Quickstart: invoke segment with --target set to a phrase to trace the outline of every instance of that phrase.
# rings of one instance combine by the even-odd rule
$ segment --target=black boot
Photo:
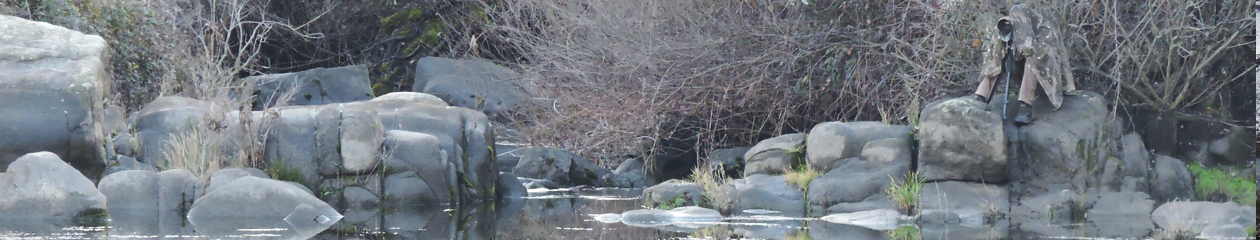
[[[1014,120],[1016,125],[1021,126],[1031,124],[1035,119],[1033,115],[1033,106],[1030,104],[1019,100],[1019,108]]]
[[[984,103],[987,104],[989,103],[989,99],[981,95],[977,94],[973,94],[973,95],[966,97],[967,98],[976,100]]]

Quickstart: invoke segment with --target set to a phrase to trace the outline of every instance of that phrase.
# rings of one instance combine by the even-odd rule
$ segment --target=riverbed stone
[[[1185,202],[1177,201],[1162,204],[1151,213],[1151,219],[1161,228],[1173,232],[1185,232],[1192,236],[1196,236],[1212,228],[1218,228],[1230,225],[1249,226],[1256,226],[1256,207],[1244,206],[1231,202],[1224,203],[1206,202]],[[1231,236],[1235,237],[1246,237],[1244,236]]]
[[[605,169],[599,168],[588,160],[564,150],[538,147],[525,150],[520,161],[513,170],[514,174],[522,177],[543,179],[551,181],[563,186],[574,186],[578,185],[599,186],[601,177],[609,172]]]
[[[867,122],[827,122],[816,125],[809,133],[805,142],[807,151],[806,156],[810,166],[821,171],[826,172],[842,164],[844,159],[858,157],[864,150],[866,145],[869,141],[892,138],[909,144],[911,127],[900,125],[890,125],[883,122]]]
[[[1011,206],[1008,199],[1008,191],[1005,186],[968,182],[947,181],[941,182],[924,183],[917,208],[920,212],[949,211],[959,215],[964,218],[971,216],[985,216],[1006,215],[1010,212]]]
[[[1034,103],[1034,113],[1036,120],[1031,124],[1018,128],[1019,143],[1021,147],[1018,161],[1019,167],[1012,173],[1020,183],[1021,188],[1012,193],[1020,196],[1047,192],[1056,189],[1065,189],[1080,191],[1091,186],[1097,186],[1098,174],[1107,158],[1114,155],[1115,146],[1119,139],[1117,122],[1110,115],[1106,101],[1100,94],[1086,91],[1075,91],[1064,94],[1062,107],[1056,110],[1048,100],[1042,98]]]
[[[1086,212],[1087,230],[1092,233],[1090,236],[1109,238],[1141,238],[1149,235],[1154,227],[1150,219],[1150,215],[1154,208],[1154,203],[1145,192],[1110,192],[1101,194],[1096,203]]]
[[[243,228],[274,227],[288,226],[288,230],[299,231],[321,231],[341,219],[342,215],[327,204],[314,196],[291,184],[282,181],[246,176],[223,186],[197,199],[187,215],[189,221],[199,232],[216,233],[236,232]]]
[[[904,181],[904,177],[909,170],[912,158],[909,145],[906,139],[896,138],[884,138],[867,142],[860,148],[859,154],[851,158],[832,161],[834,168],[825,174],[810,182],[807,194],[811,207],[818,208],[834,205],[840,203],[854,203],[863,201],[870,197],[885,191],[894,181]]]
[[[1161,155],[1157,155],[1155,159],[1155,165],[1152,171],[1149,184],[1150,188],[1151,197],[1158,202],[1167,202],[1177,200],[1190,200],[1194,195],[1193,183],[1189,172],[1186,166],[1182,161],[1172,157]]]
[[[699,184],[672,179],[645,189],[642,194],[649,207],[655,208],[664,205],[670,205],[674,207],[689,206],[700,206],[704,201],[704,190]]]
[[[99,36],[84,34],[80,32],[43,22],[33,21],[17,17],[0,15],[0,50],[0,90],[0,127],[0,168],[0,172],[17,159],[29,153],[47,151],[55,154],[91,179],[98,179],[105,166],[105,146],[108,136],[103,125],[106,99],[112,88],[112,75],[109,70],[110,53],[106,41]]]
[[[801,188],[789,182],[783,176],[775,175],[755,174],[741,179],[737,179],[724,184],[719,189],[714,195],[712,204],[720,210],[730,213],[735,213],[753,209],[777,211],[784,215],[791,216],[802,216],[805,209],[805,195],[801,192]]]
[[[969,98],[952,98],[929,103],[920,114],[918,164],[917,168],[920,175],[929,181],[968,181],[992,183],[1004,183],[1008,178],[1006,147],[1006,137],[1003,130],[1001,115],[989,110],[985,103]]]
[[[841,202],[827,207],[820,211],[812,205],[811,216],[821,216],[827,214],[849,213],[881,209],[898,209],[897,204],[892,201],[887,195],[881,194],[875,194],[859,202]]]
[[[253,110],[260,111],[278,105],[321,105],[335,103],[342,103],[373,99],[372,90],[369,85],[367,69],[366,65],[354,65],[334,68],[318,68],[292,73],[267,74],[248,77],[241,80],[251,84],[254,88],[247,91],[254,95]],[[289,92],[293,93],[286,99],[281,98]]]
[[[272,123],[264,149],[264,157],[270,169],[274,171],[288,171],[297,172],[301,178],[300,183],[312,189],[317,189],[323,178],[321,175],[334,175],[339,172],[337,166],[341,161],[341,156],[338,152],[337,148],[340,120],[338,111],[334,107],[324,106],[297,106],[267,109],[267,117]]]
[[[158,173],[158,209],[182,209],[186,210],[191,208],[196,199],[204,194],[204,190],[194,174],[184,169],[173,169],[164,171]]]
[[[37,152],[24,155],[9,164],[6,172],[0,178],[0,197],[0,212],[4,213],[0,218],[12,218],[57,221],[68,221],[83,216],[104,213],[107,209],[107,199],[88,178],[51,152]]]
[[[792,162],[795,161],[804,160],[805,152],[805,142],[806,136],[803,132],[802,133],[787,134],[760,141],[744,154],[745,166],[743,173],[745,177],[757,174],[783,174],[796,165],[804,165],[804,162]]]
[[[459,60],[437,57],[425,57],[416,61],[416,73],[412,91],[432,94],[455,106],[478,110],[492,116],[499,116],[515,109],[518,104],[529,101],[532,95],[520,83],[521,76],[510,69],[500,66],[488,61],[476,59],[464,60]]]
[[[105,176],[100,180],[98,190],[106,197],[109,210],[122,209],[157,209],[159,197],[159,179],[156,172],[139,170],[128,170]]]
[[[604,179],[600,180],[610,186],[625,188],[637,188],[646,187],[652,180],[647,176],[645,164],[641,158],[632,158],[624,160],[611,174],[604,175]]]

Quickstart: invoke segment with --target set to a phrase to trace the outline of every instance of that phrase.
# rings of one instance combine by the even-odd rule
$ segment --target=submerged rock
[[[0,15],[0,50],[0,90],[0,127],[0,161],[0,172],[20,157],[32,152],[47,151],[58,156],[90,179],[98,179],[105,166],[107,127],[104,122],[106,98],[110,95],[112,81],[109,69],[110,53],[105,40],[95,35],[87,35],[80,32],[47,23],[28,20],[17,17]]]
[[[901,215],[899,211],[888,209],[873,210],[849,213],[834,214],[825,216],[821,218],[824,221],[835,223],[860,226],[876,230],[892,230],[897,228],[900,224],[901,220],[908,217]]]
[[[612,172],[566,150],[547,148],[531,148],[525,150],[520,161],[513,170],[514,174],[521,177],[542,179],[551,181],[562,186],[574,186],[578,185],[599,186],[605,185],[601,180],[606,175]]]
[[[249,176],[245,176],[222,186],[202,197],[197,199],[188,214],[188,220],[198,231],[213,235],[248,234],[250,229],[282,228],[296,236],[312,236],[329,227],[342,218],[331,206],[296,186],[280,181]]]
[[[725,212],[741,212],[747,209],[759,209],[779,211],[788,216],[802,216],[805,211],[805,197],[798,186],[789,182],[782,176],[776,176],[760,174],[750,176],[723,184],[715,194],[712,205]]]
[[[648,188],[643,191],[642,196],[648,206],[654,208],[664,205],[670,205],[674,207],[687,206],[694,206],[701,205],[704,201],[704,189],[699,185],[695,183],[679,181],[680,180],[672,179]]]
[[[1221,234],[1232,235],[1226,237],[1246,237],[1245,231],[1240,235],[1235,235],[1238,231],[1230,231],[1221,228],[1227,228],[1231,225],[1246,226],[1256,226],[1256,207],[1244,206],[1232,202],[1226,203],[1202,202],[1170,202],[1159,206],[1151,214],[1151,218],[1159,227],[1171,232],[1182,232],[1187,233],[1191,236],[1197,236],[1201,233],[1214,235]]]
[[[8,165],[8,171],[0,176],[0,214],[0,222],[17,219],[45,221],[61,225],[74,221],[81,225],[83,220],[94,222],[95,218],[104,219],[107,208],[107,199],[88,178],[51,152],[37,152],[24,155]]]
[[[620,215],[620,221],[626,225],[638,227],[653,227],[676,231],[693,231],[705,227],[715,225],[721,221],[723,216],[719,212],[715,210],[692,206],[686,206],[669,210],[653,209],[641,209],[628,211]],[[610,220],[611,217],[604,216],[604,220]]]
[[[958,215],[962,219],[979,219],[987,217],[1007,215],[1012,207],[1008,199],[1008,191],[1005,186],[966,182],[947,181],[943,182],[924,183],[917,208],[920,212],[943,211],[948,211]]]

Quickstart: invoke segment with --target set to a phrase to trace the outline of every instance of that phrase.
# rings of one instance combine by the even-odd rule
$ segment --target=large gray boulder
[[[0,177],[0,199],[0,219],[30,219],[66,223],[77,218],[92,217],[105,213],[107,209],[107,199],[88,178],[51,152],[37,152],[22,156],[8,165],[8,171]]]
[[[204,192],[211,192],[219,187],[243,177],[248,176],[253,176],[252,174],[242,169],[236,168],[225,168],[227,169],[222,169],[212,174],[206,187]]]
[[[625,159],[612,173],[604,176],[605,179],[600,180],[611,186],[626,188],[635,188],[648,187],[646,186],[654,181],[647,176],[645,164],[641,158]]]
[[[834,161],[833,168],[824,175],[810,182],[807,195],[812,208],[828,207],[841,203],[855,203],[864,201],[869,198],[884,191],[895,181],[903,182],[911,164],[911,152],[907,140],[898,138],[886,138],[879,140],[871,141],[860,147],[859,154],[854,157]]]
[[[282,227],[286,230],[312,235],[325,229],[343,217],[326,203],[296,186],[282,181],[247,176],[222,186],[198,199],[188,213],[188,220],[199,232],[203,232],[226,235],[234,233],[240,234],[239,229],[253,229],[273,227]]]
[[[1159,206],[1151,214],[1151,218],[1158,226],[1166,231],[1190,233],[1190,236],[1197,236],[1209,229],[1226,227],[1230,225],[1245,226],[1256,226],[1256,207],[1244,206],[1231,202],[1225,203],[1203,202],[1170,202]],[[1241,236],[1221,236],[1226,237],[1247,238],[1244,231]]]
[[[1145,146],[1140,136],[1135,133],[1124,135],[1121,139],[1120,149],[1123,162],[1122,168],[1124,175],[1129,176],[1145,178],[1147,175],[1151,160],[1150,152]]]
[[[908,145],[910,141],[911,127],[900,125],[891,125],[880,122],[828,122],[818,124],[810,131],[806,141],[807,159],[810,166],[820,171],[826,172],[841,164],[843,159],[857,157],[863,152],[867,142],[883,139],[895,139]],[[907,147],[904,152],[910,152]]]
[[[1034,123],[1018,128],[1020,151],[1019,168],[1014,173],[1023,188],[1013,193],[1019,196],[1041,193],[1056,189],[1066,189],[1077,191],[1098,185],[1098,176],[1107,158],[1114,156],[1115,146],[1119,139],[1117,122],[1110,115],[1105,99],[1096,93],[1084,91],[1075,91],[1064,95],[1062,107],[1056,110],[1049,101],[1042,98],[1035,102],[1033,111],[1036,118]]]
[[[512,171],[516,176],[549,180],[563,186],[574,186],[578,185],[599,186],[603,185],[601,178],[611,172],[579,156],[564,150],[538,147],[525,150],[520,161]]]
[[[16,17],[0,15],[0,53],[0,104],[0,140],[0,173],[17,158],[33,152],[48,151],[58,156],[92,179],[98,179],[105,166],[105,147],[107,134],[103,125],[105,110],[104,102],[111,89],[111,75],[108,69],[109,59],[109,48],[101,37],[82,33],[47,23],[32,21]]]
[[[468,196],[476,200],[488,200],[495,196],[493,189],[498,177],[498,173],[494,147],[495,137],[495,127],[491,125],[487,116],[483,113],[465,108],[433,104],[428,98],[421,97],[409,98],[398,98],[380,97],[368,101],[349,103],[345,105],[361,104],[375,109],[385,131],[392,130],[402,130],[432,135],[439,138],[442,149],[455,167],[456,172],[459,176],[458,182],[467,186],[459,187],[461,196]]]
[[[672,205],[673,207],[690,206],[701,206],[704,201],[704,189],[699,185],[695,183],[679,181],[680,180],[672,179],[645,189],[642,194],[643,198],[649,207],[655,208],[661,205]]]
[[[1190,200],[1194,195],[1194,186],[1189,172],[1185,164],[1180,160],[1167,156],[1161,155],[1157,155],[1155,159],[1155,165],[1150,174],[1149,182],[1151,197],[1158,202],[1165,202],[1177,200]]]
[[[757,209],[777,211],[784,215],[791,216],[803,216],[806,207],[805,196],[801,191],[800,187],[787,181],[783,176],[779,176],[760,174],[755,174],[723,184],[714,195],[712,204],[720,210],[730,213],[738,213],[746,210]]]
[[[224,154],[234,154],[240,149],[235,145],[236,141],[245,139],[242,131],[225,131],[221,129],[238,129],[241,117],[239,112],[221,105],[206,101],[176,96],[165,96],[158,98],[144,106],[139,113],[134,115],[137,119],[133,129],[138,132],[136,136],[139,147],[136,151],[140,162],[159,167],[165,167],[169,165],[165,155],[172,151],[171,140],[179,136],[185,136],[195,131],[210,142],[200,142],[206,146],[218,146],[217,150]],[[252,112],[251,118],[261,119],[262,112]],[[206,129],[216,129],[211,131]]]
[[[986,104],[969,98],[954,98],[929,103],[921,113],[918,137],[919,142],[918,173],[928,181],[945,181],[949,180],[994,183],[1001,183],[1008,180],[1006,149],[1006,137],[1003,130],[1001,115],[989,110]]]
[[[1212,165],[1241,166],[1247,166],[1253,158],[1256,146],[1255,131],[1238,126],[1227,129],[1228,133],[1224,136],[1211,142],[1208,149],[1211,154],[1211,158],[1208,158]]]
[[[509,69],[484,60],[458,60],[436,57],[425,57],[417,60],[416,75],[412,91],[433,94],[449,103],[450,105],[483,111],[487,115],[498,116],[514,109],[517,105],[527,101],[531,98],[531,94],[520,84],[520,75]]]
[[[757,174],[783,174],[793,167],[800,165],[804,165],[806,134],[800,133],[787,134],[763,140],[755,145],[744,154],[745,166],[743,173],[745,177]]]
[[[253,85],[254,89],[250,90],[254,97],[253,110],[259,111],[278,105],[321,105],[333,103],[343,103],[371,99],[373,95],[369,83],[366,65],[354,65],[334,68],[317,68],[299,72],[276,74],[270,74],[248,77],[242,80]],[[292,92],[288,99],[283,99],[288,92]]]

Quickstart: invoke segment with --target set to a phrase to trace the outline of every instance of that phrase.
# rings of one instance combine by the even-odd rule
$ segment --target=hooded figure
[[[1059,30],[1058,22],[1049,14],[1022,4],[1011,6],[1008,16],[996,19],[992,16],[982,16],[980,20],[982,25],[984,51],[981,72],[984,78],[976,94],[978,99],[988,102],[995,80],[1005,78],[1004,66],[1011,60],[1011,79],[1022,79],[1021,88],[1019,93],[1020,109],[1015,123],[1027,124],[1032,122],[1031,104],[1037,96],[1035,89],[1041,88],[1057,111],[1063,100],[1062,93],[1076,90],[1068,57],[1068,53],[1062,42],[1062,35]]]

